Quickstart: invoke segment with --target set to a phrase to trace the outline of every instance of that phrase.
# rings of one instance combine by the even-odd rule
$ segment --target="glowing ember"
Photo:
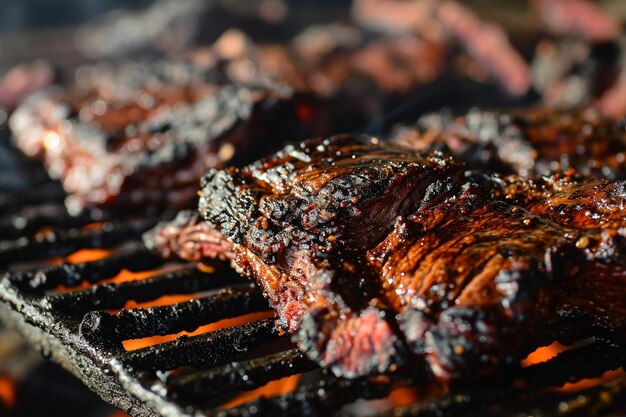
[[[261,397],[271,397],[285,394],[294,390],[298,385],[300,379],[300,375],[293,375],[278,380],[272,381],[265,385],[256,389],[242,393],[237,396],[232,400],[226,403],[221,407],[224,409],[231,408],[254,400]]]
[[[72,254],[66,257],[62,262],[76,263],[88,262],[100,260],[106,258],[111,255],[112,252],[108,250],[98,249],[83,249]],[[109,279],[100,281],[99,284],[110,283],[119,283],[144,279],[148,278],[161,270],[162,268],[152,270],[148,270],[139,272],[131,272],[123,269],[118,275]],[[86,281],[78,285],[70,288],[63,286],[56,287],[56,290],[61,293],[90,288],[93,284]],[[172,303],[179,302],[181,300],[172,302]],[[56,263],[62,263],[60,262],[53,262]]]
[[[526,358],[522,360],[521,365],[523,367],[527,367],[541,363],[546,362],[565,350],[569,350],[570,348],[557,342],[555,342],[550,345],[538,348],[533,352],[529,354]]]
[[[156,336],[140,339],[128,340],[123,342],[124,348],[128,351],[139,349],[145,347],[162,343],[173,340],[183,335],[193,336],[225,328],[243,324],[253,321],[269,318],[274,316],[273,312],[268,311],[264,312],[261,312],[249,314],[235,318],[222,320],[208,325],[202,326],[192,332],[186,332],[184,331],[176,334],[161,336]]]
[[[107,416],[110,417],[130,417],[128,414],[120,410],[118,410]]]
[[[571,393],[580,391],[608,382],[615,380],[624,375],[624,371],[621,367],[620,369],[604,372],[601,377],[595,378],[589,378],[583,379],[573,383],[567,383],[561,387],[554,389],[560,392]]]
[[[76,252],[66,257],[66,261],[72,263],[77,263],[94,261],[106,258],[110,255],[111,251],[102,249],[84,249]]]
[[[530,354],[521,363],[522,367],[527,367],[545,362],[555,357],[560,353],[569,350],[577,348],[587,342],[583,342],[570,346],[566,346],[554,341],[551,345],[539,348]],[[581,391],[595,386],[604,383],[614,380],[624,375],[624,370],[620,368],[621,369],[604,372],[599,378],[587,378],[571,383],[567,383],[562,386],[553,390],[565,393],[571,393]]]
[[[389,400],[394,407],[401,407],[416,403],[418,401],[423,397],[414,387],[397,387],[391,390],[389,397]]]
[[[8,408],[12,408],[15,403],[15,386],[13,382],[10,378],[4,377],[0,377],[0,404],[4,404]],[[0,406],[0,411],[2,408]]]

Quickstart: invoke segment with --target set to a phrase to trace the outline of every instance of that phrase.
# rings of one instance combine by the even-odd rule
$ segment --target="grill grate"
[[[195,265],[167,263],[147,250],[140,241],[141,234],[157,222],[158,218],[128,219],[96,223],[88,217],[73,218],[61,209],[62,200],[54,183],[39,184],[40,195],[0,196],[0,226],[5,240],[0,243],[0,264],[9,270],[0,281],[0,316],[6,324],[16,327],[41,353],[66,367],[105,400],[137,417],[228,416],[272,415],[279,416],[375,415],[379,417],[431,416],[518,415],[543,416],[605,414],[622,408],[626,394],[626,381],[624,377],[577,392],[557,391],[550,389],[622,367],[626,361],[626,349],[598,341],[562,353],[547,362],[520,369],[492,385],[461,387],[445,393],[432,382],[424,381],[417,370],[412,377],[398,375],[351,380],[335,378],[302,355],[276,327],[260,289],[221,263],[202,270]],[[437,394],[409,405],[382,410],[362,401],[386,398],[398,387],[415,387],[415,393],[433,392]],[[300,384],[287,393],[242,402],[241,395],[283,378],[301,375]],[[58,262],[58,257],[65,257],[79,250],[96,248],[110,251],[106,258],[85,262]],[[127,351],[126,342],[165,336],[171,340],[154,339],[150,346]],[[114,278],[123,271],[143,274],[125,282]],[[25,224],[14,221],[21,216],[29,216]],[[43,207],[57,207],[52,211],[36,210]],[[160,304],[165,297],[179,297]],[[558,330],[566,336],[567,325]],[[227,321],[245,318],[245,322]],[[196,332],[211,325],[204,333]]]
[[[92,230],[71,229],[54,233],[55,239],[26,239],[25,243],[3,246],[3,259],[24,261],[68,254],[83,248],[112,248],[111,256],[90,262],[57,264],[35,270],[8,272],[0,284],[0,312],[8,323],[12,323],[44,353],[71,370],[106,400],[136,416],[167,416],[328,415],[334,413],[351,415],[352,411],[344,406],[357,400],[386,397],[396,384],[412,385],[422,381],[383,377],[352,380],[338,379],[318,368],[290,344],[287,337],[276,330],[271,317],[191,336],[183,335],[173,340],[130,351],[124,349],[123,341],[195,331],[202,326],[239,316],[269,311],[260,289],[220,264],[213,271],[205,273],[193,265],[173,265],[144,279],[122,282],[109,281],[123,270],[137,272],[162,268],[165,262],[142,247],[137,237],[156,220],[145,220],[102,225]],[[623,378],[579,393],[557,393],[543,389],[586,378],[599,376],[604,372],[624,365],[626,354],[623,348],[598,342],[565,352],[548,362],[525,368],[493,386],[456,390],[452,393],[405,407],[397,407],[379,416],[482,415],[573,415],[612,408],[623,399],[626,386]],[[272,381],[298,374],[313,375],[313,380],[286,394],[256,400],[225,410],[219,407],[244,391],[262,387]],[[131,300],[137,303],[149,302],[173,294],[195,296],[187,301],[145,308],[123,308]]]

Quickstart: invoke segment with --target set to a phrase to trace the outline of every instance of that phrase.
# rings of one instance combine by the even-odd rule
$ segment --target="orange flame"
[[[128,414],[120,410],[116,410],[111,414],[107,417],[130,417]]]
[[[183,335],[193,336],[262,319],[273,317],[274,313],[271,310],[243,315],[239,317],[223,320],[203,326],[191,332],[184,332],[162,336],[152,336],[146,338],[122,341],[125,350],[130,351],[170,341]],[[299,383],[300,375],[292,375],[269,383],[256,389],[244,392],[224,405],[223,408],[230,408],[251,401],[262,396],[270,397],[287,393],[294,390]],[[137,308],[146,308],[157,306],[169,305],[186,301],[195,298],[197,294],[187,295],[167,295],[151,301],[139,303],[133,300],[126,301],[124,309]],[[103,259],[110,255],[111,251],[96,249],[85,249],[77,252],[65,258],[65,261],[73,263],[86,262]],[[101,282],[114,283],[145,279],[158,272],[161,268],[156,270],[132,272],[123,269],[117,276]],[[61,287],[57,289],[62,292],[73,291],[79,289],[89,288],[92,284],[85,282],[76,287],[70,288]],[[108,417],[127,417],[127,414],[121,411],[117,411]],[[206,272],[214,271],[210,266],[198,265],[200,269]]]
[[[90,262],[106,258],[111,255],[111,250],[97,249],[82,249],[68,256],[64,260],[65,262],[74,263]],[[119,283],[137,280],[145,279],[153,275],[162,268],[155,269],[138,272],[131,272],[127,270],[123,270],[117,275],[109,279],[102,280],[98,283]],[[72,287],[60,286],[55,289],[59,292],[62,293],[90,288],[93,284],[86,281],[76,286]]]
[[[572,393],[584,390],[616,379],[624,375],[624,371],[621,367],[620,369],[608,371],[602,374],[602,376],[595,378],[587,378],[571,383],[567,383],[562,386],[555,389],[556,391],[566,393]],[[545,362],[553,358],[562,352],[575,348],[577,345],[567,346],[554,342],[551,345],[539,348],[530,354],[522,362],[522,367],[526,367]]]
[[[244,392],[238,395],[232,400],[222,405],[221,408],[226,409],[234,407],[254,400],[261,397],[271,397],[286,394],[296,389],[300,379],[300,375],[294,375],[272,381],[263,386],[256,389]]]
[[[527,367],[541,363],[546,362],[551,359],[555,357],[560,353],[572,348],[561,344],[557,342],[555,342],[550,345],[538,348],[527,356],[526,358],[522,360],[521,365],[523,367]]]
[[[414,387],[396,387],[391,390],[388,398],[391,404],[395,407],[403,407],[408,405],[413,404],[420,400],[422,396]]]
[[[217,322],[202,326],[191,332],[185,332],[185,331],[175,334],[160,336],[155,336],[139,339],[127,340],[123,342],[124,348],[128,351],[134,350],[162,343],[173,340],[183,335],[187,335],[191,336],[201,334],[250,322],[267,318],[273,317],[273,313],[268,311],[264,312],[261,312],[249,314],[235,318],[222,320]]]
[[[66,257],[66,261],[72,263],[77,263],[94,261],[106,258],[110,255],[111,251],[103,249],[84,249],[76,252]]]

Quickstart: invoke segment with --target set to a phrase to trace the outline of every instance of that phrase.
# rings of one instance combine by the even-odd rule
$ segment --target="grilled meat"
[[[515,176],[504,178],[500,184],[491,188],[492,195],[521,206],[533,213],[568,228],[568,232],[575,241],[577,255],[566,262],[562,282],[554,286],[550,298],[548,311],[556,312],[557,317],[576,321],[578,330],[592,329],[592,334],[621,343],[625,343],[626,311],[622,303],[615,301],[621,299],[624,288],[626,271],[626,181],[591,180],[569,175],[554,176],[530,179],[521,179]]]
[[[626,178],[626,136],[622,122],[604,117],[592,110],[570,112],[543,108],[503,113],[484,111],[473,111],[462,117],[455,118],[444,112],[423,117],[415,127],[400,127],[395,131],[393,141],[419,150],[432,149],[445,150],[474,169],[494,171],[505,174],[531,175],[543,175],[572,168],[581,174],[613,180]]]
[[[492,200],[468,184],[458,195],[426,210],[420,210],[397,222],[396,227],[382,243],[368,252],[368,258],[378,273],[388,301],[398,313],[399,325],[412,352],[416,355],[425,357],[434,375],[443,380],[455,379],[472,376],[477,378],[520,359],[520,344],[532,329],[528,323],[541,313],[540,301],[558,272],[554,268],[565,254],[571,253],[574,246],[565,229],[517,207]]]
[[[205,177],[199,212],[209,222],[199,227],[196,218],[182,228],[202,228],[210,238],[209,259],[219,252],[246,274],[258,280],[279,317],[278,324],[293,334],[295,342],[311,357],[341,376],[352,377],[426,363],[430,374],[444,381],[483,376],[518,362],[542,322],[558,322],[565,317],[579,317],[579,336],[600,335],[622,341],[625,325],[622,306],[615,302],[623,289],[626,213],[626,183],[563,175],[533,178],[501,177],[463,172],[464,167],[440,152],[414,152],[375,139],[340,136],[289,146],[277,154],[241,169],[213,170]],[[199,259],[168,244],[155,245],[149,236],[147,242],[165,254]],[[182,224],[163,226],[150,236],[164,235],[163,230]],[[197,249],[197,234],[191,245]]]
[[[400,355],[402,346],[390,322],[381,319],[382,312],[376,300],[384,296],[376,280],[355,276],[362,272],[356,263],[363,251],[382,240],[393,225],[397,217],[416,209],[427,201],[435,201],[444,197],[462,171],[460,166],[440,153],[422,154],[391,145],[379,143],[374,139],[338,136],[328,139],[308,142],[288,147],[283,151],[240,170],[211,171],[206,177],[200,211],[222,234],[230,243],[236,266],[259,280],[279,314],[281,326],[292,332],[297,332],[304,315],[327,310],[338,323],[340,311],[351,317],[340,322],[342,326],[356,326],[361,333],[357,336],[365,342],[374,335],[377,341],[369,357],[372,361],[360,360],[355,350],[352,365],[345,364],[343,374],[352,376],[369,372],[387,370]],[[344,288],[336,281],[333,267],[339,261],[344,270],[339,279],[347,284]],[[302,328],[300,337],[307,338],[304,333],[313,330]],[[330,326],[330,318],[323,325]],[[163,234],[159,230],[151,235]]]
[[[68,194],[68,208],[74,213],[85,209],[158,211],[191,207],[196,199],[198,181],[207,168],[249,159],[260,146],[266,149],[278,146],[280,140],[297,137],[308,132],[297,116],[299,98],[293,96],[289,89],[229,84],[216,70],[208,70],[181,60],[121,65],[112,69],[98,67],[82,70],[74,87],[69,89],[52,88],[30,97],[12,117],[11,126],[16,138],[16,145],[26,154],[43,161],[51,176],[60,179]],[[302,99],[301,106],[309,106],[308,102]]]
[[[339,136],[288,147],[283,151],[240,170],[212,171],[206,176],[200,204],[200,213],[233,244],[236,265],[261,283],[271,303],[279,314],[281,326],[297,334],[300,346],[323,363],[334,366],[340,375],[353,376],[389,369],[401,355],[402,345],[394,331],[391,311],[385,319],[384,294],[374,277],[365,277],[360,255],[385,237],[398,216],[411,212],[427,202],[445,198],[462,167],[440,153],[428,154],[414,153],[370,139]],[[362,343],[369,346],[370,352],[349,351],[339,352],[343,345],[314,350],[305,344],[326,344],[337,335],[355,339],[345,341],[345,346]],[[301,325],[305,321],[316,322],[309,326]]]
[[[217,230],[202,219],[197,211],[189,210],[183,210],[171,221],[164,221],[151,230],[144,234],[143,239],[146,247],[159,253],[166,258],[177,257],[192,262],[198,262],[208,259],[215,259],[226,260],[234,257],[230,244]]]
[[[231,80],[238,83],[263,82],[270,80],[279,80],[295,91],[311,93],[325,101],[332,110],[332,123],[336,131],[351,131],[360,130],[374,118],[383,114],[409,100],[424,86],[441,76],[445,68],[442,44],[417,38],[410,34],[374,37],[352,25],[335,23],[308,27],[289,42],[281,43],[256,43],[242,31],[232,29],[225,32],[213,45],[192,51],[188,55],[193,61],[218,68]]]
[[[474,190],[469,184],[460,195],[428,210],[421,210],[399,221],[393,233],[370,253],[377,260],[387,291],[395,302],[401,329],[415,354],[424,354],[434,374],[443,379],[477,376],[502,364],[518,363],[524,345],[530,345],[534,335],[544,322],[557,322],[575,316],[579,321],[577,338],[600,335],[623,343],[624,316],[619,294],[624,288],[625,265],[622,258],[626,250],[626,183],[563,175],[550,177],[524,178],[513,176],[501,179],[490,177],[490,181],[476,181]]]
[[[451,49],[448,45],[454,41],[464,49],[475,64],[465,67],[465,72],[471,77],[477,65],[501,84],[508,93],[514,96],[520,96],[526,93],[530,86],[530,75],[528,66],[518,51],[514,48],[503,29],[493,22],[485,22],[471,9],[457,1],[441,0],[402,1],[392,0],[358,0],[353,3],[352,14],[356,21],[365,26],[397,33],[397,32],[416,33],[421,37],[440,44],[442,48]]]

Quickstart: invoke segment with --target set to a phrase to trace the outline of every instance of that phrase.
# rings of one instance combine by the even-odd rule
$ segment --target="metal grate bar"
[[[231,394],[260,387],[273,380],[318,369],[318,365],[311,361],[295,348],[286,351],[246,361],[232,363],[221,367],[208,370],[198,370],[168,377],[166,384],[168,397],[182,400],[191,403],[197,403],[205,401],[209,398]]]
[[[94,286],[88,289],[61,294],[56,294],[44,297],[41,304],[48,309],[57,311],[77,317],[81,317],[88,312],[98,309],[118,309],[123,307],[129,299],[138,302],[150,301],[165,295],[178,294],[188,294],[215,289],[229,285],[240,284],[246,282],[239,276],[229,270],[219,271],[218,275],[202,272],[194,265],[187,265],[184,269],[157,275],[146,279],[116,284],[104,284]]]
[[[280,336],[273,319],[266,319],[239,326],[224,329],[196,336],[182,336],[173,341],[128,352],[121,356],[120,360],[127,368],[146,371],[163,371],[172,370],[183,366],[216,365],[222,362],[234,360],[250,350],[264,344],[278,340]]]
[[[268,305],[261,292],[254,286],[249,285],[238,287],[222,289],[215,294],[181,303],[144,309],[133,309],[123,310],[114,315],[103,311],[95,311],[87,314],[82,321],[80,328],[80,334],[88,340],[107,338],[120,342],[124,340],[141,338],[157,335],[166,335],[186,331],[196,330],[199,326],[212,323],[224,319],[269,309]]]
[[[16,262],[62,256],[66,256],[80,249],[93,248],[108,248],[129,240],[140,237],[142,233],[157,223],[158,219],[139,219],[130,221],[105,223],[101,229],[91,230],[72,229],[67,231],[57,231],[39,235],[34,238],[21,238],[15,241],[0,241],[0,265],[5,265]]]
[[[80,263],[65,263],[48,267],[34,272],[25,272],[12,274],[10,279],[21,291],[40,293],[46,290],[50,290],[60,285],[73,287],[83,282],[94,283],[106,279],[112,278],[118,274],[124,269],[134,272],[152,269],[163,265],[166,261],[143,246],[137,246],[133,248],[100,260]]]
[[[60,184],[53,182],[46,182],[46,183],[27,188],[22,190],[18,193],[0,193],[0,214],[16,213],[21,211],[26,207],[30,205],[40,205],[44,203],[61,203],[65,200],[66,195]]]
[[[0,218],[0,235],[5,239],[14,239],[32,234],[44,227],[52,227],[64,229],[79,227],[86,225],[93,221],[92,217],[86,214],[75,216],[71,216],[66,210],[64,205],[47,205],[28,207],[16,214],[8,214]]]
[[[327,375],[322,380],[316,383],[300,387],[294,391],[284,395],[268,398],[262,397],[254,401],[232,409],[209,413],[206,414],[220,417],[281,416],[296,416],[309,417],[333,414],[343,406],[359,399],[374,399],[381,398],[389,394],[392,383],[391,378],[367,379],[342,379]]]
[[[574,382],[584,378],[600,376],[605,371],[618,368],[626,363],[623,348],[618,348],[601,343],[564,352],[549,361],[523,369],[515,380],[495,386],[484,385],[464,390],[429,401],[405,407],[397,408],[393,410],[379,415],[379,417],[426,417],[435,416],[439,417],[469,415],[499,415],[504,414],[502,409],[493,409],[494,405],[505,404],[513,404],[517,401],[524,405],[521,409],[528,411],[530,398],[538,397],[540,403],[543,388],[557,387],[569,382]],[[544,410],[540,415],[555,415]]]

